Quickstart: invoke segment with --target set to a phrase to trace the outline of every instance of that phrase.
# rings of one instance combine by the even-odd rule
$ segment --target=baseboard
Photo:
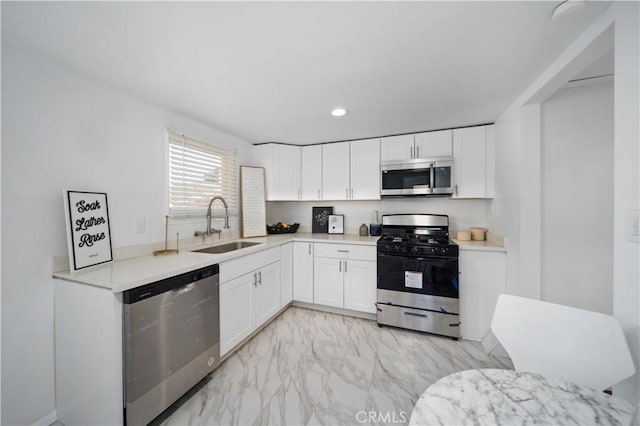
[[[350,316],[375,321],[377,318],[376,314],[361,312],[342,308],[338,308],[321,305],[310,303],[297,301],[293,301],[292,306],[314,310],[337,314],[342,315]]]
[[[31,424],[34,426],[49,426],[57,422],[58,420],[57,414],[57,410],[53,410],[53,411],[44,416],[39,419],[38,419]]]

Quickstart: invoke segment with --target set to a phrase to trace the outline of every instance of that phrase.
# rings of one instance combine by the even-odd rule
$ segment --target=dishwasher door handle
[[[184,286],[172,289],[171,291],[173,295],[177,295],[185,293],[190,291],[195,287],[195,283],[191,283]]]

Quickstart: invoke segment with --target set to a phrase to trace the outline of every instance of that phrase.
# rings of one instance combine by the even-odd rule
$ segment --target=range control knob
[[[448,248],[441,248],[440,250],[440,254],[445,255],[448,253]]]
[[[416,246],[415,246],[411,248],[411,252],[415,254],[419,254],[420,252],[420,248]]]

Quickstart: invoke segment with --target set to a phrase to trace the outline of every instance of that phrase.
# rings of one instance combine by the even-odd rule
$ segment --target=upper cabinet
[[[322,145],[310,145],[301,147],[301,200],[322,200]]]
[[[381,139],[381,161],[401,161],[415,159],[425,159],[452,155],[452,130],[443,130],[413,134],[385,137]]]
[[[365,200],[380,199],[380,138],[328,144],[322,145],[322,199],[327,200]]]
[[[380,138],[361,140],[350,142],[350,177],[351,181],[350,192],[350,199],[359,200],[369,200],[380,199]]]
[[[266,201],[280,201],[301,200],[301,148],[297,146],[270,143],[253,146],[254,164],[265,168]]]
[[[345,200],[350,199],[350,142],[342,142],[340,143],[331,143],[322,145],[322,191],[324,200]]]
[[[495,147],[494,140],[494,125],[455,129],[453,133],[453,150],[454,164],[453,175],[454,193],[451,197],[456,199],[467,198],[492,198],[494,194]]]
[[[419,133],[415,135],[415,154],[414,158],[428,158],[448,156],[452,156],[452,149],[453,130],[445,130],[443,131],[438,131]]]

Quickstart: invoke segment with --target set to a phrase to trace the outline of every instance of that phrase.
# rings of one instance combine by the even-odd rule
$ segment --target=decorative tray
[[[277,222],[279,223],[272,225],[266,225],[268,234],[276,234],[295,233],[299,227],[299,223],[290,224]]]

